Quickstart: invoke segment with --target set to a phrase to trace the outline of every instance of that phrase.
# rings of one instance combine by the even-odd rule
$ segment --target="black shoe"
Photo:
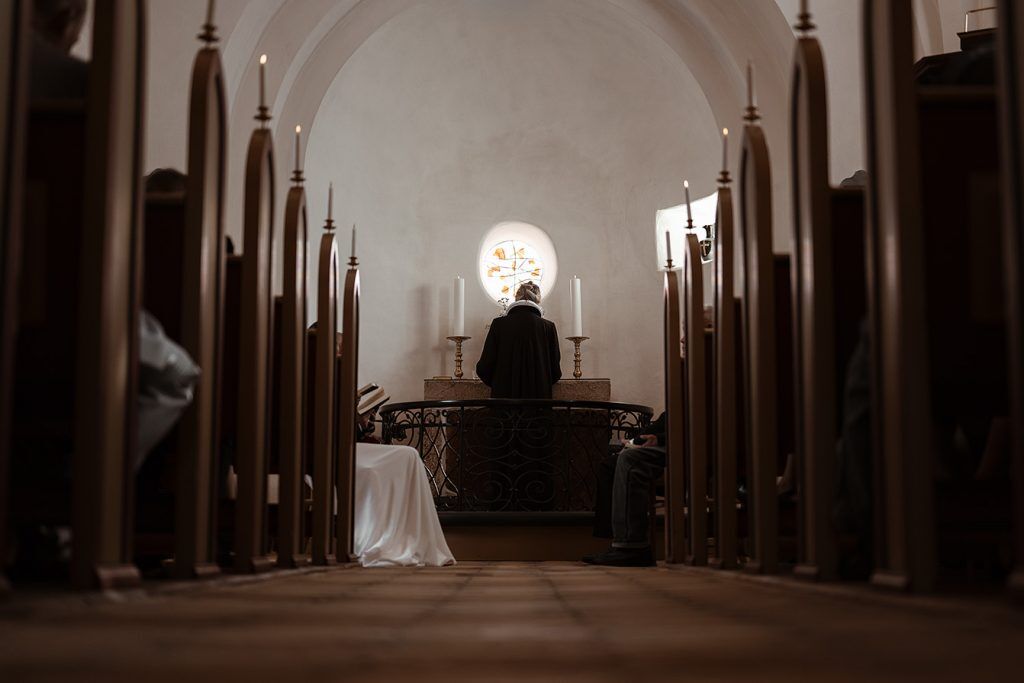
[[[624,548],[612,547],[603,553],[596,555],[589,555],[582,558],[583,563],[595,565],[622,567],[645,567],[656,566],[651,546],[640,548]]]

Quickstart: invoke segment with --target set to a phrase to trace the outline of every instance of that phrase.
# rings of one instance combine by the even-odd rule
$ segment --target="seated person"
[[[663,412],[638,438],[624,443],[622,450],[609,455],[599,469],[594,536],[613,539],[610,548],[601,554],[584,556],[583,563],[610,566],[652,566],[656,565],[649,535],[649,513],[651,488],[655,480],[662,475],[666,464],[666,416]]]
[[[455,560],[446,542],[439,520],[426,470],[417,451],[409,446],[357,443],[355,462],[355,507],[353,541],[354,553],[362,566],[372,567],[395,566],[442,566],[455,564]]]
[[[401,566],[443,566],[455,564],[455,559],[446,543],[435,506],[428,473],[416,449],[402,445],[387,445],[369,442],[368,438],[373,432],[374,409],[361,416],[357,415],[357,442],[355,452],[353,542],[353,552],[361,566],[374,567]],[[336,354],[341,355],[342,333],[336,333]],[[306,486],[313,490],[313,478],[307,473]],[[318,330],[318,323],[313,323],[309,329]],[[335,509],[339,501],[335,492]]]
[[[555,323],[543,318],[539,286],[532,282],[525,282],[517,290],[514,303],[510,305],[504,315],[492,320],[476,370],[479,377],[491,390],[491,398],[528,399],[551,399],[553,385],[561,378],[559,341]]]
[[[33,37],[31,53],[31,71],[30,93],[32,102],[60,100],[81,100],[87,95],[88,65],[69,54],[82,33],[86,12],[86,0],[33,0]]]

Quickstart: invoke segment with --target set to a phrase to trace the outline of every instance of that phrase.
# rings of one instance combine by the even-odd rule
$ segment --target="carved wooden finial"
[[[808,6],[808,0],[801,0],[800,9],[801,10],[798,16],[798,22],[795,26],[796,30],[805,34],[815,29],[816,26],[811,19],[811,15]]]
[[[688,180],[684,180],[685,205],[686,205],[688,229],[692,231],[694,225],[693,224],[692,214]]]
[[[333,182],[329,183],[328,205],[328,209],[326,221],[324,227],[324,231],[331,232],[335,229],[332,213],[333,215]]]
[[[209,0],[207,10],[206,19],[202,29],[202,33],[197,37],[204,42],[208,48],[219,41],[219,37],[216,34],[216,27],[214,23],[215,9],[215,0]]]
[[[761,118],[756,104],[754,82],[754,69],[752,61],[748,60],[747,67],[747,105],[744,117],[745,121],[752,123],[757,121]]]

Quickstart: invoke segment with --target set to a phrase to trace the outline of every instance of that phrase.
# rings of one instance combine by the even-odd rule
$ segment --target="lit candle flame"
[[[260,58],[259,83],[259,102],[261,113],[265,111],[266,92],[265,77],[266,73],[267,55],[263,54]]]
[[[727,127],[722,129],[723,141],[723,151],[722,168],[723,172],[727,170],[728,166],[728,136],[729,132]]]

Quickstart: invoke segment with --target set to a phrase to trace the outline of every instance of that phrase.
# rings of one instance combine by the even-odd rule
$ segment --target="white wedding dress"
[[[412,447],[358,443],[356,449],[354,540],[354,551],[361,565],[367,567],[408,566],[441,566],[454,564],[455,560],[447,545],[439,522],[426,471],[417,451]]]

